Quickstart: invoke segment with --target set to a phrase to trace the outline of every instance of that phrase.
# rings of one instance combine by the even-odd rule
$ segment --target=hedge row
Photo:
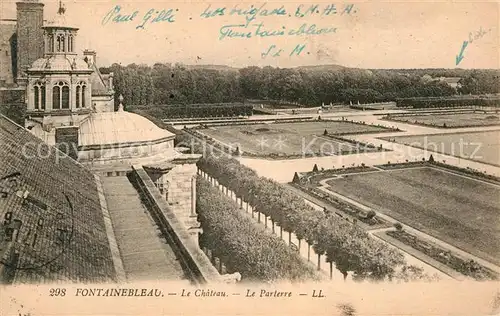
[[[276,281],[280,280],[297,281],[320,280],[312,267],[303,262],[299,255],[288,247],[284,241],[266,232],[257,226],[253,222],[245,213],[238,209],[237,204],[201,178],[197,182],[197,211],[200,217],[203,233],[200,239],[200,246],[210,248],[213,254],[224,262],[229,272],[239,272],[244,280],[251,281]]]
[[[223,117],[246,116],[252,115],[253,106],[249,104],[207,104],[203,105],[156,105],[148,107],[140,107],[137,109],[146,110],[149,114],[162,119],[169,118],[189,118],[212,117]]]
[[[242,165],[234,159],[222,157],[218,158],[206,157],[198,161],[198,168],[215,178],[224,186],[235,192],[236,196],[248,203],[255,209],[267,216],[290,234],[294,233],[300,241],[305,240],[312,246],[318,255],[326,254],[328,262],[335,264],[336,268],[346,276],[348,272],[352,272],[355,279],[385,280],[395,278],[407,279],[408,275],[402,276],[405,272],[419,270],[415,268],[409,269],[405,262],[403,255],[398,251],[371,237],[360,228],[333,216],[329,217],[306,204],[304,200],[280,184],[272,180],[260,177],[251,169]],[[424,273],[420,273],[412,278],[422,278]]]
[[[469,98],[419,98],[397,99],[396,102],[398,107],[430,108],[443,107],[453,107],[476,106],[489,106],[494,107],[500,104],[500,99],[490,99],[474,97]]]

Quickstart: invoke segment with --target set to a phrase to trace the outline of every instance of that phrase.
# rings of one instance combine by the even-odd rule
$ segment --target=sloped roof
[[[111,95],[110,90],[112,90],[108,86],[104,76],[100,73],[99,69],[96,64],[91,64],[91,68],[93,71],[90,76],[90,81],[92,89],[91,94],[94,96],[107,95]]]
[[[29,69],[30,72],[39,71],[61,71],[65,72],[78,71],[90,71],[88,64],[80,58],[75,56],[54,55],[56,56],[52,56],[41,58],[36,60]]]
[[[4,238],[0,239],[0,268],[14,274],[13,283],[26,283],[53,282],[58,280],[86,282],[98,282],[115,280],[115,272],[94,175],[74,160],[64,155],[53,147],[47,145],[23,128],[0,114],[0,186],[2,190],[0,201],[0,217],[2,221],[7,220],[8,225],[0,225],[0,233]],[[18,234],[11,234],[17,224]],[[12,241],[5,241],[8,235],[12,235]]]

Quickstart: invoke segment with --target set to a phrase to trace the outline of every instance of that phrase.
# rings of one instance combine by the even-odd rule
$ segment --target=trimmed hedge
[[[238,209],[237,204],[210,185],[205,179],[197,179],[197,209],[203,229],[203,233],[200,239],[200,245],[211,249],[214,255],[223,261],[230,272],[238,271],[246,281],[275,281],[282,280],[297,281],[320,280],[313,268],[307,265],[299,255],[286,245],[284,241],[258,227],[245,213]]]
[[[354,279],[362,279],[383,280],[396,278],[407,266],[403,256],[400,252],[373,238],[360,228],[333,216],[328,217],[323,213],[317,211],[305,203],[305,201],[280,184],[272,180],[260,177],[251,169],[230,158],[222,158],[205,157],[198,162],[198,168],[215,178],[224,186],[235,192],[236,196],[249,203],[252,207],[270,218],[273,223],[278,223],[285,231],[295,234],[299,240],[306,240],[315,250],[318,255],[326,254],[328,262],[335,263],[336,268],[346,276],[348,272],[353,272]]]
[[[396,99],[397,106],[400,107],[428,108],[445,107],[454,107],[477,106],[488,106],[492,107],[499,106],[500,100],[498,97],[494,98],[490,98],[477,96],[465,96],[463,97],[453,97],[445,98],[439,97],[435,98],[431,97],[425,98],[412,98]]]
[[[252,115],[253,106],[249,104],[237,103],[223,103],[221,104],[203,104],[181,105],[153,105],[145,107],[136,107],[132,106],[133,109],[139,109],[144,111],[151,115],[161,119],[168,118],[189,118],[212,117],[223,117],[246,116]]]

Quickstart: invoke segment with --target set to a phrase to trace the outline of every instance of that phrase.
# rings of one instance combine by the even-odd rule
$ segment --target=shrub
[[[312,170],[312,172],[318,172],[319,170],[317,164],[315,164]]]
[[[366,218],[370,220],[374,218],[376,216],[376,212],[372,210],[371,210],[366,214]]]
[[[326,128],[323,133],[324,136],[327,136],[328,134],[328,132]]]
[[[394,228],[398,231],[403,231],[403,225],[400,223],[398,222],[394,224]]]
[[[236,156],[240,156],[241,154],[239,147],[240,146],[237,146],[234,152],[235,157]]]

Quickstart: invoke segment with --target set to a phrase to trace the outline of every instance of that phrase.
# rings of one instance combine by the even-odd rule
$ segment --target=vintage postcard
[[[500,84],[499,1],[275,1],[51,0],[2,0],[0,4],[0,316],[68,315],[351,315],[500,315]]]

